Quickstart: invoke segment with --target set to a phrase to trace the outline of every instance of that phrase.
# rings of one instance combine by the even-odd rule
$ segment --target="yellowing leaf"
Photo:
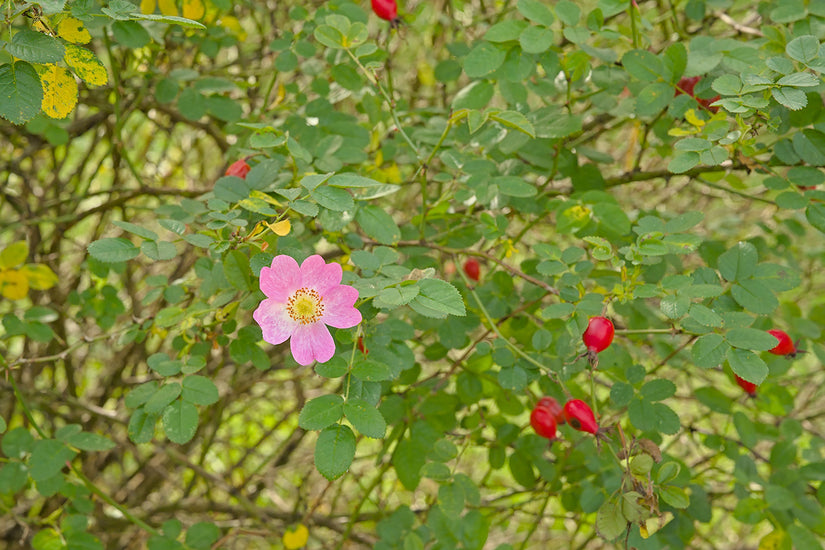
[[[179,15],[175,0],[158,0],[158,4],[161,12],[164,15],[175,16]]]
[[[146,14],[153,14],[155,11],[157,3],[156,0],[141,0],[140,5],[140,9],[141,13]]]
[[[91,86],[100,86],[105,85],[108,81],[108,74],[105,67],[92,51],[75,45],[67,44],[64,59],[67,63],[81,79]]]
[[[273,231],[276,235],[280,236],[284,236],[288,235],[291,229],[291,224],[289,220],[284,220],[271,224],[263,221],[269,229]]]
[[[29,248],[26,241],[18,241],[11,244],[1,251],[0,252],[0,268],[11,268],[23,264],[28,256]]]
[[[705,121],[702,120],[697,117],[695,112],[693,109],[689,109],[689,110],[685,112],[685,120],[692,125],[696,127],[702,127],[705,125]]]
[[[72,17],[68,17],[59,22],[57,29],[57,34],[66,41],[75,44],[87,44],[91,39],[91,35],[79,19]]]
[[[205,13],[205,7],[202,0],[183,0],[182,7],[182,11],[183,17],[190,19],[197,20],[201,19]]]
[[[55,119],[62,119],[68,116],[76,106],[78,99],[78,93],[77,84],[74,77],[67,69],[51,63],[40,76],[43,89],[42,111],[48,116]]]
[[[656,517],[656,516],[649,518],[640,523],[640,534],[643,539],[647,539],[650,535],[654,534],[673,519],[673,514],[669,512],[665,512],[660,516]]]
[[[287,550],[296,550],[306,545],[308,538],[308,530],[302,523],[291,529],[287,529],[283,536],[283,544]]]
[[[17,300],[25,298],[28,292],[28,283],[26,278],[19,270],[0,270],[0,294],[6,298],[12,300]]]
[[[220,24],[229,31],[237,37],[240,41],[244,41],[247,37],[247,33],[243,29],[239,21],[236,17],[230,15],[226,15],[221,17]]]
[[[276,95],[269,107],[269,109],[273,109],[282,103],[285,98],[286,93],[285,88],[283,84],[279,84],[276,91]]]
[[[417,67],[418,71],[418,79],[421,84],[425,86],[430,87],[434,86],[437,82],[435,78],[434,71],[433,67],[428,63],[424,62],[420,62]]]
[[[41,264],[26,264],[20,271],[27,279],[29,287],[36,290],[46,290],[54,286],[58,281],[58,277],[48,266]]]
[[[777,529],[762,538],[759,544],[758,550],[781,550],[790,549],[791,545],[791,540],[785,531],[779,530]]]

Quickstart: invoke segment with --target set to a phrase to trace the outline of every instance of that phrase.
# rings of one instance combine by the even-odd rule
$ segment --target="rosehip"
[[[582,338],[585,345],[589,351],[596,353],[600,352],[609,347],[612,342],[614,335],[614,327],[611,321],[605,317],[597,316],[589,319],[588,326],[583,334]]]
[[[539,401],[535,408],[543,408],[551,412],[557,424],[564,424],[565,422],[563,410],[560,404],[553,397],[542,397]]]
[[[251,168],[244,159],[241,159],[236,161],[228,167],[225,173],[226,176],[235,176],[244,179]]]
[[[693,77],[682,77],[678,83],[676,91],[675,96],[681,95],[682,93],[686,93],[687,95],[694,96],[694,89],[700,78],[698,75]]]
[[[747,381],[743,379],[737,375],[735,375],[736,381],[739,386],[746,392],[751,396],[755,396],[756,394],[757,384],[752,383]]]
[[[470,258],[464,263],[463,268],[465,273],[467,277],[477,282],[480,280],[480,266],[477,260]]]
[[[531,425],[537,434],[548,439],[555,439],[557,427],[557,423],[553,414],[549,409],[540,406],[536,406],[531,413],[530,420]]]
[[[369,353],[368,349],[365,347],[363,337],[359,336],[357,340],[356,346],[358,350],[362,352],[365,356]]]
[[[375,14],[380,18],[389,21],[392,27],[397,27],[401,21],[397,14],[397,5],[396,0],[371,0],[371,6]]]
[[[591,408],[583,401],[579,399],[573,399],[566,403],[563,410],[565,418],[570,426],[577,430],[587,432],[595,435],[599,433],[599,427]]]
[[[767,330],[767,332],[779,340],[778,344],[773,348],[768,351],[773,354],[794,357],[798,350],[788,334],[782,330],[776,329]]]

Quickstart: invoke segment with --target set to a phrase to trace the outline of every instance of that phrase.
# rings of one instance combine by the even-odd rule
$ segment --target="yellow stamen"
[[[307,325],[319,321],[324,312],[324,306],[322,298],[316,290],[303,287],[297,290],[287,299],[287,312],[291,319],[303,325]]]

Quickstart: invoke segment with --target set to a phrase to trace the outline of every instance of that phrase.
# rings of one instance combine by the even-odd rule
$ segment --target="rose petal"
[[[291,351],[293,356],[298,363],[302,365],[309,365],[315,360],[322,363],[331,359],[335,351],[335,345],[332,337],[326,326],[319,322],[308,325],[298,325],[292,335],[290,342]]]
[[[271,299],[264,299],[253,313],[254,320],[258,323],[262,330],[264,340],[270,344],[277,345],[286,341],[294,332],[299,325],[287,315],[285,304]]]
[[[267,297],[281,303],[285,303],[289,295],[301,286],[301,272],[297,262],[289,256],[285,255],[278,255],[273,260],[270,267],[262,267],[260,275],[260,288]]]
[[[340,264],[334,263],[326,264],[320,255],[314,255],[307,258],[301,265],[301,286],[313,288],[319,292],[322,296],[331,288],[340,284],[342,277],[342,269]]]
[[[321,321],[326,324],[338,328],[350,328],[359,324],[362,320],[362,316],[359,310],[352,306],[358,298],[358,291],[353,287],[346,285],[338,285],[327,292],[324,297],[324,314]]]

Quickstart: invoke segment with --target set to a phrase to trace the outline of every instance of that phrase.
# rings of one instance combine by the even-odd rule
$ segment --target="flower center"
[[[291,319],[302,325],[306,325],[314,323],[320,320],[324,312],[324,307],[323,300],[320,295],[316,290],[303,287],[297,290],[289,297],[286,304],[287,312]]]

